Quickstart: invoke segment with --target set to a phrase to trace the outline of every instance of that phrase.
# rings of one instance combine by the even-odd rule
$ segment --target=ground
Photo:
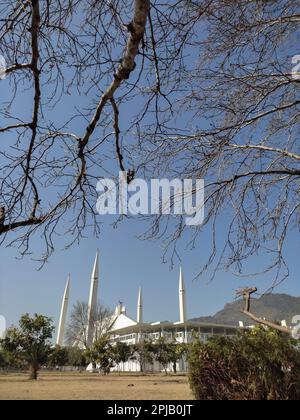
[[[14,400],[18,399],[23,400],[36,400],[40,399],[57,400],[61,399],[74,400],[181,400],[191,400],[193,397],[189,387],[187,377],[181,376],[145,375],[147,376],[123,374],[119,377],[116,373],[105,377],[98,374],[84,373],[43,373],[40,374],[38,381],[33,382],[28,380],[28,375],[24,374],[4,374],[0,375],[0,400]]]

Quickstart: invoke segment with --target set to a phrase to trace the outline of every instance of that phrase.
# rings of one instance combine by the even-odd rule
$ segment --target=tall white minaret
[[[69,298],[70,284],[70,274],[69,276],[66,285],[63,297],[60,316],[58,331],[56,345],[61,346],[62,348],[64,341],[64,335],[66,319],[68,307]]]
[[[186,301],[185,290],[185,284],[183,274],[182,267],[180,267],[179,290],[179,305],[180,319],[180,323],[186,323],[187,319]]]
[[[98,288],[99,280],[99,252],[98,249],[95,260],[92,274],[91,279],[90,291],[88,307],[88,314],[87,337],[86,342],[89,349],[92,346],[94,337],[95,322],[95,318],[97,303]]]
[[[137,322],[138,324],[142,324],[143,322],[143,300],[142,293],[142,289],[140,286],[139,291],[138,297],[137,310]]]

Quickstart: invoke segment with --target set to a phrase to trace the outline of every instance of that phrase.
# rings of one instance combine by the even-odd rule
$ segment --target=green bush
[[[203,400],[300,400],[300,351],[298,343],[277,331],[271,330],[267,331],[259,326],[252,330],[244,332],[233,338],[215,336],[206,343],[196,342],[192,344],[189,354],[190,384],[196,399]]]

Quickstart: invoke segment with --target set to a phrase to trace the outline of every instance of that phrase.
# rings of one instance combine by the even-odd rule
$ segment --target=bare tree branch
[[[261,325],[263,325],[272,328],[289,335],[292,335],[292,330],[288,328],[279,325],[273,322],[258,317],[251,312],[251,296],[255,293],[257,292],[257,288],[248,288],[239,292],[238,295],[242,296],[244,297],[245,305],[244,310],[241,312],[255,322]]]

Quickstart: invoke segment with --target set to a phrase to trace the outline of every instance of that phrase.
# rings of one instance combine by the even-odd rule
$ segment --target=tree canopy
[[[12,356],[13,358],[21,360],[29,366],[30,370],[30,379],[37,379],[38,372],[42,364],[46,363],[51,350],[51,340],[54,330],[51,319],[42,315],[35,314],[32,318],[28,314],[21,316],[18,328],[14,327],[8,329],[5,337],[1,342],[1,346],[7,354]]]

